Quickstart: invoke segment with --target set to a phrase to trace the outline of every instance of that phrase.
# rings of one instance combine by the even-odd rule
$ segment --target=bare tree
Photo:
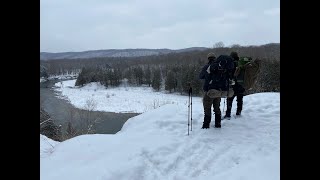
[[[97,117],[94,113],[95,108],[96,110],[97,103],[91,98],[89,98],[86,102],[84,109],[79,110],[80,124],[82,130],[81,134],[85,134],[94,133],[94,131],[93,127],[95,123],[97,123],[100,118],[98,115]]]
[[[230,46],[232,47],[230,48],[240,48],[242,46],[239,44],[234,44]]]
[[[218,42],[213,45],[213,48],[223,48],[225,46],[223,42],[221,41]]]
[[[71,106],[68,110],[68,120],[67,124],[66,133],[64,137],[64,139],[69,139],[73,137],[78,136],[76,135],[80,132],[78,131],[77,130],[76,121],[76,117],[78,110],[76,108],[72,107]]]
[[[51,139],[55,140],[56,141],[61,141],[61,126],[56,125],[53,120],[50,116],[45,110],[40,107],[40,134],[42,134],[46,136]]]

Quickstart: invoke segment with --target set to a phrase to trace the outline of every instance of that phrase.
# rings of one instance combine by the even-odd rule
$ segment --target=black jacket
[[[210,64],[209,63],[204,66],[203,67],[199,75],[199,79],[204,79],[203,89],[204,91],[208,91],[209,79],[209,75],[206,70],[207,70]]]
[[[204,80],[203,90],[206,91],[210,90],[211,89],[215,89],[224,91],[228,90],[229,82],[230,77],[234,67],[234,65],[232,64],[225,75],[221,76],[217,74],[215,73],[217,72],[211,72],[210,75],[207,71],[209,67],[215,61],[211,60],[213,61],[209,61],[209,63],[204,66],[203,67],[199,75],[199,79],[204,79],[205,81]]]

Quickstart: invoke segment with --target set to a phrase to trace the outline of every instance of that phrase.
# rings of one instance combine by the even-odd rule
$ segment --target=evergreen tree
[[[170,70],[167,74],[167,76],[165,82],[165,90],[168,90],[171,94],[172,89],[175,89],[175,81],[176,83],[174,73],[171,71]]]
[[[151,78],[151,71],[149,65],[148,66],[145,72],[145,82],[150,88],[151,85],[151,81],[152,83]]]
[[[154,70],[154,72],[152,80],[152,85],[153,89],[157,90],[158,91],[160,90],[161,84],[161,78],[160,69],[158,68]]]

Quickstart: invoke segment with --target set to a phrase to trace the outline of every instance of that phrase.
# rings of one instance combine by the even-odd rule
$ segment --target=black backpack
[[[234,67],[233,57],[225,55],[221,55],[211,63],[207,69],[209,83],[208,84],[208,90],[207,95],[211,98],[231,97],[233,95],[233,91],[231,90],[230,92],[229,87],[229,80],[233,71]]]
[[[222,87],[224,86],[222,85],[227,85],[228,81],[228,79],[234,67],[233,59],[231,56],[225,55],[221,55],[213,61],[207,69],[207,71],[209,75],[210,79],[209,84],[210,87],[210,84],[218,84],[215,86],[219,86],[220,83],[220,88],[226,89]]]

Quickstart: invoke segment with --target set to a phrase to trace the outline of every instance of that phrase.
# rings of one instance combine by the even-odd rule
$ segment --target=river
[[[60,82],[57,80],[49,80],[51,81],[41,82],[40,85],[40,103],[43,108],[54,120],[55,124],[60,125],[62,130],[62,134],[64,134],[69,120],[72,119],[72,122],[79,122],[83,120],[80,115],[74,115],[73,111],[74,112],[81,112],[85,114],[85,110],[81,110],[73,106],[66,100],[57,98],[57,93],[53,90],[55,82]],[[130,118],[139,114],[137,113],[116,113],[112,112],[92,111],[90,116],[97,117],[97,121],[92,127],[92,128],[96,134],[114,134],[118,132],[122,127],[125,122]]]

